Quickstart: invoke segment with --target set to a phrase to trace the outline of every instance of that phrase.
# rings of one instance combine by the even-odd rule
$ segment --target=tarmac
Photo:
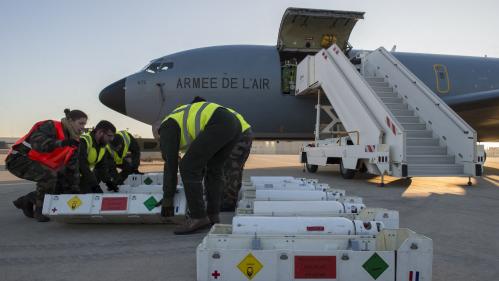
[[[172,232],[173,225],[75,225],[52,222],[40,223],[25,217],[12,204],[12,200],[34,189],[34,183],[19,180],[5,171],[0,170],[0,281],[18,280],[41,281],[78,280],[196,280],[196,248],[206,233],[175,237]],[[467,178],[417,178],[402,180],[386,177],[386,187],[377,187],[380,178],[360,175],[349,181],[342,179],[335,166],[320,168],[316,174],[304,173],[297,156],[267,155],[251,155],[244,174],[246,179],[251,175],[308,177],[315,178],[334,187],[345,189],[348,195],[362,196],[367,206],[394,209],[400,211],[400,225],[432,238],[434,243],[433,280],[471,281],[476,280],[499,280],[499,170],[499,158],[488,158],[484,177],[473,180],[473,186],[467,186]],[[162,164],[142,166],[143,171],[162,171]],[[230,223],[233,213],[222,213],[222,222]]]

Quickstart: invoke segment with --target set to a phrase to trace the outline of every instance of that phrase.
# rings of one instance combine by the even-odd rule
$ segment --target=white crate
[[[50,216],[52,220],[73,223],[164,223],[178,220],[185,217],[187,213],[187,203],[184,192],[182,187],[178,187],[174,199],[174,207],[175,217],[166,219],[160,216],[161,208],[153,206],[162,199],[163,193],[116,193],[94,194],[75,194],[45,195],[43,210],[43,214]]]
[[[431,239],[407,229],[382,230],[375,238],[371,236],[339,235],[296,235],[292,236],[278,235],[233,234],[231,225],[215,225],[197,248],[197,281],[219,280],[242,281],[252,280],[259,281],[320,280],[357,281],[384,281],[407,280],[412,272],[415,279],[416,273],[421,281],[432,281],[432,271],[433,245]]]

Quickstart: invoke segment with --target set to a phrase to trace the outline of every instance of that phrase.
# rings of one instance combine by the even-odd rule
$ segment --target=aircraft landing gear
[[[471,177],[468,177],[468,181],[467,185],[469,186],[473,186],[472,185]]]

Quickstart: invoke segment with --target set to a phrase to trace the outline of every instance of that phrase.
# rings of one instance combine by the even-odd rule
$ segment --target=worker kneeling
[[[177,108],[169,115],[164,118],[159,130],[162,155],[165,162],[164,174],[163,195],[161,214],[166,217],[174,216],[173,203],[173,198],[176,191],[177,181],[177,170],[179,167],[190,215],[185,224],[175,229],[174,234],[189,234],[219,222],[219,214],[221,198],[221,194],[223,187],[223,165],[240,137],[241,125],[236,116],[225,108],[215,103],[201,102],[196,102],[191,104],[181,106]],[[205,185],[207,205],[206,210],[203,196],[203,176]],[[179,152],[186,152],[178,164]]]
[[[33,217],[40,222],[46,222],[50,219],[42,214],[43,203],[45,194],[55,194],[58,183],[62,187],[56,193],[65,192],[79,192],[78,183],[78,161],[77,154],[79,143],[79,138],[87,121],[87,115],[83,112],[79,110],[71,110],[67,109],[64,111],[67,116],[60,121],[52,120],[48,120],[37,122],[27,134],[16,142],[12,147],[6,159],[6,167],[11,173],[20,178],[36,182],[36,192],[28,194],[19,198],[13,202],[16,207],[22,209],[24,213],[27,217]],[[35,206],[35,212],[33,212],[33,202]]]

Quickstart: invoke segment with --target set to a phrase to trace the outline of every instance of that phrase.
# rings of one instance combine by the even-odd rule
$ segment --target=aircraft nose
[[[126,115],[125,85],[126,78],[117,81],[111,84],[105,88],[100,92],[99,99],[104,105],[116,111]]]

